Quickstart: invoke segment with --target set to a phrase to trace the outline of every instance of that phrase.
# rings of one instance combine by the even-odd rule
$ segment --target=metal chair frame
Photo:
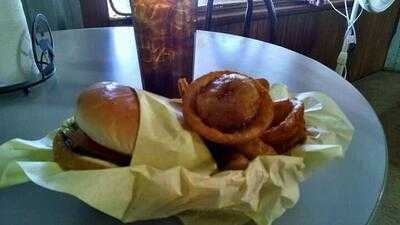
[[[271,21],[271,25],[269,31],[271,35],[271,39],[270,40],[271,42],[275,42],[275,28],[277,21],[277,17],[276,12],[273,1],[271,0],[263,0],[265,4],[267,9],[268,17]],[[251,24],[253,13],[254,3],[253,5],[253,0],[247,0],[246,8],[245,19],[243,27],[243,36],[248,37],[249,37],[250,34]],[[205,27],[206,30],[210,30],[212,26],[212,17],[214,6],[214,0],[207,0],[207,5]]]

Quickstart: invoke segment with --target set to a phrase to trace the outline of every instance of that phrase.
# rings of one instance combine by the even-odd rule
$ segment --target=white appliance
[[[19,85],[35,80],[39,79],[40,75],[39,71],[36,65],[32,51],[32,46],[31,39],[26,20],[21,1],[19,0],[1,0],[0,15],[0,88]]]
[[[338,57],[337,62],[336,72],[346,78],[347,72],[346,68],[348,56],[348,51],[351,44],[356,44],[356,33],[354,25],[358,19],[361,15],[363,10],[366,10],[367,12],[378,13],[386,10],[396,0],[354,0],[353,5],[350,16],[349,16],[347,7],[346,0],[345,0],[345,14],[342,13],[335,8],[332,3],[328,0],[331,4],[334,9],[340,14],[346,18],[347,22],[347,28],[345,33],[341,51]]]

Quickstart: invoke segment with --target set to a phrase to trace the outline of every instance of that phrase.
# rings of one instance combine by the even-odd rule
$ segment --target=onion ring
[[[205,138],[214,142],[222,144],[233,144],[244,143],[260,136],[270,125],[273,119],[273,103],[266,89],[259,82],[255,82],[256,87],[262,97],[260,103],[260,107],[256,116],[245,126],[230,133],[224,132],[210,126],[206,125],[198,115],[195,109],[196,98],[200,91],[211,82],[224,75],[234,73],[230,71],[218,71],[209,73],[196,80],[189,85],[189,91],[184,92],[183,101],[183,114],[186,122],[193,130]]]
[[[222,165],[223,165],[222,169],[225,170],[242,170],[246,169],[249,163],[249,161],[244,155],[237,153],[233,152],[229,152],[231,153],[225,154],[222,158]]]
[[[276,144],[275,143],[274,148],[279,154],[283,154],[286,153],[293,148],[299,144],[304,142],[306,140],[307,136],[307,134],[305,130],[299,130],[299,132],[291,139],[285,142],[279,143],[281,144]]]
[[[294,106],[290,100],[291,99],[284,99],[286,100],[282,100],[276,101],[274,103],[274,118],[272,124],[271,124],[273,127],[279,124],[287,118],[289,114],[293,109]]]
[[[185,79],[187,78],[180,78],[178,81],[178,88],[180,96],[182,97],[185,93],[189,87],[189,84],[187,80]]]
[[[299,143],[303,142],[306,137],[305,127],[304,112],[304,105],[301,101],[295,100],[290,100],[292,107],[291,111],[284,120],[277,125],[265,131],[261,137],[264,142],[273,146],[278,153],[281,154],[286,152]]]
[[[270,86],[268,81],[267,80],[263,78],[256,79],[257,82],[259,82],[259,84],[268,90],[269,90]]]
[[[233,146],[237,152],[238,152],[244,155],[247,159],[252,160],[261,155],[275,155],[277,154],[273,147],[269,145],[264,142],[259,138],[256,138],[246,143]]]

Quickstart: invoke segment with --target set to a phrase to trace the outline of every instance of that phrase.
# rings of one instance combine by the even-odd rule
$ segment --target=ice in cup
[[[179,96],[177,82],[179,78],[184,77],[191,81],[193,77],[193,69],[196,13],[197,1],[189,0],[136,0],[132,2],[132,8],[136,41],[140,66],[142,82],[144,89],[164,96],[173,98]]]

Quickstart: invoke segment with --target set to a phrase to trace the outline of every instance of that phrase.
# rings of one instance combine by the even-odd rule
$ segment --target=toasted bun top
[[[139,124],[139,118],[140,114],[139,103],[136,93],[132,88],[112,82],[101,82],[91,86],[82,92],[78,98],[75,119],[79,127],[93,140],[99,144],[121,153],[131,155],[135,145]]]

